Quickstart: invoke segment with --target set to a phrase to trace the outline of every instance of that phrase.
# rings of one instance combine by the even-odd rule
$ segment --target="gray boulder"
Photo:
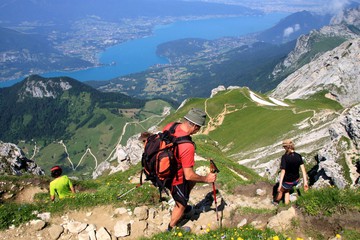
[[[33,160],[28,159],[20,148],[16,145],[12,143],[4,143],[0,141],[0,175],[15,175],[19,176],[25,173],[29,173],[35,175],[44,175],[44,171],[39,167],[37,165]]]

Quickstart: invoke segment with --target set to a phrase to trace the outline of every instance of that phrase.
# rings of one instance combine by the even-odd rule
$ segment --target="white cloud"
[[[301,26],[300,28],[300,24],[295,24],[294,26],[294,30],[295,32],[300,30]]]
[[[289,27],[285,29],[283,35],[283,37],[289,37],[294,31],[293,27]]]
[[[349,4],[349,0],[332,0],[325,4],[324,3],[325,8],[322,10],[326,13],[334,14],[338,13],[343,10],[345,6]]]
[[[295,32],[300,30],[301,26],[300,28],[300,24],[295,24],[294,26],[286,28],[283,33],[283,37],[286,37],[284,38],[288,37]]]

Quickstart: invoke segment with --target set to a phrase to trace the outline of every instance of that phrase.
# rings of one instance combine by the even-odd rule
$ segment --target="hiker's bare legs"
[[[276,202],[280,202],[283,196],[283,194],[285,191],[285,189],[280,185],[278,188],[278,193],[275,200]]]
[[[284,198],[286,206],[288,203],[289,205],[290,199],[290,194],[287,190],[287,192],[285,192],[285,197],[284,195],[285,200]]]
[[[176,202],[175,206],[172,212],[171,219],[169,225],[171,228],[175,227],[178,222],[181,218],[185,210],[186,206],[184,206],[178,202]]]
[[[283,196],[283,193],[280,191],[279,191],[275,200],[276,202],[280,202]]]
[[[172,212],[171,219],[169,225],[170,227],[174,227],[182,217],[185,211],[186,207],[181,204],[182,203],[176,202],[175,206]],[[189,194],[193,188],[196,184],[196,182],[188,182]]]
[[[278,194],[275,201],[278,202],[280,202],[284,194],[284,202],[285,204],[289,204],[290,200],[290,194],[289,190],[285,189],[282,187],[280,188],[279,189]]]

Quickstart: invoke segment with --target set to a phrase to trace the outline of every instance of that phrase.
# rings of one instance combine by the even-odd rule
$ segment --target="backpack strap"
[[[192,140],[191,136],[187,135],[185,136],[183,136],[176,138],[175,137],[174,144],[176,156],[176,159],[180,158],[179,157],[178,145],[184,143],[192,143],[194,146],[196,150],[196,145]],[[183,166],[181,166],[177,169],[179,169]]]
[[[175,132],[176,127],[181,123],[179,122],[174,122],[172,126],[170,127],[168,131],[169,131],[172,136]]]
[[[174,144],[178,144],[182,143],[189,142],[193,143],[195,146],[195,144],[192,140],[191,136],[189,135],[185,135],[187,136],[176,137],[174,141]],[[170,127],[168,131],[169,131],[172,136],[175,132],[176,127],[180,124],[182,123],[178,122],[174,122],[172,126]]]
[[[188,135],[180,137],[179,137],[175,139],[175,141],[177,145],[183,143],[189,142],[195,145],[196,144],[192,141],[192,137]]]

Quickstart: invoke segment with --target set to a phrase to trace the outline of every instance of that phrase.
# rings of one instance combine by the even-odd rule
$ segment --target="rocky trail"
[[[271,228],[279,232],[286,233],[294,238],[299,237],[305,239],[317,239],[315,238],[307,238],[308,234],[316,232],[326,239],[335,239],[336,234],[340,232],[343,226],[356,229],[360,218],[360,213],[344,213],[326,218],[322,216],[312,217],[305,215],[294,206],[275,206],[271,204],[273,186],[265,181],[254,184],[242,185],[236,188],[234,194],[228,194],[221,190],[221,186],[217,186],[218,191],[216,196],[219,221],[217,219],[216,208],[213,196],[212,185],[206,184],[198,184],[193,191],[189,202],[194,206],[194,213],[187,219],[183,219],[181,225],[189,226],[195,234],[206,234],[209,230],[221,227],[239,227],[249,224],[259,229]],[[5,240],[32,239],[44,240],[53,239],[95,239],[99,240],[106,239],[138,239],[143,236],[148,237],[160,232],[165,231],[170,218],[171,210],[174,204],[171,199],[152,207],[144,206],[139,206],[132,210],[124,208],[115,208],[110,205],[105,205],[63,213],[59,215],[51,215],[47,213],[39,213],[39,219],[22,225],[18,227],[14,227],[0,232],[0,238]],[[18,193],[15,201],[19,203],[31,202],[36,193],[46,191],[38,186],[28,186]]]

